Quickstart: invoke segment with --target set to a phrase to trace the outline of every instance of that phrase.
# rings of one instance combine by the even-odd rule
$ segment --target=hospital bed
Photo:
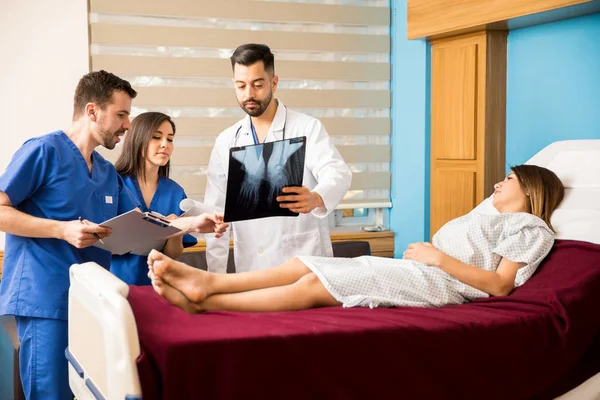
[[[551,252],[531,279],[508,296],[482,299],[467,304],[431,309],[401,307],[378,309],[332,307],[294,312],[260,313],[212,312],[200,315],[189,315],[169,305],[147,287],[128,286],[92,262],[71,267],[71,286],[69,294],[69,345],[66,354],[70,362],[70,385],[78,399],[138,399],[143,394],[143,399],[228,398],[374,398],[549,399],[600,399],[600,320],[597,309],[600,302],[600,198],[600,140],[554,142],[527,162],[553,169],[566,185],[566,197],[551,221],[557,230],[557,240]],[[492,199],[485,199],[476,212],[488,212]]]

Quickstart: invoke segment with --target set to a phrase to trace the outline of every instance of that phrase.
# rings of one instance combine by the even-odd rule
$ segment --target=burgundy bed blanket
[[[441,399],[549,399],[575,386],[600,369],[600,246],[579,241],[557,241],[552,251],[533,277],[509,296],[484,299],[469,304],[432,309],[402,307],[386,309],[345,308],[335,307],[294,312],[262,313],[212,312],[191,316],[165,302],[148,287],[131,287],[129,298],[136,320],[142,352],[137,362],[144,399],[398,399],[402,398]]]

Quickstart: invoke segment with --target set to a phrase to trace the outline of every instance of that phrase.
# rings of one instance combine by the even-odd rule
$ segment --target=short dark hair
[[[145,169],[148,144],[155,133],[165,121],[169,122],[175,135],[176,131],[175,124],[169,115],[158,112],[145,112],[134,118],[132,122],[132,128],[125,137],[121,153],[115,165],[117,172],[123,176],[132,176],[146,182]],[[169,178],[170,161],[165,165],[159,167],[158,176]]]
[[[132,99],[136,97],[137,93],[131,86],[129,82],[107,71],[102,70],[91,72],[83,76],[80,80],[75,91],[74,100],[74,106],[73,117],[74,119],[82,113],[86,104],[91,102],[96,103],[102,109],[110,102],[112,96],[115,91],[121,91],[127,93]]]
[[[270,49],[267,45],[262,44],[248,43],[239,46],[234,52],[230,58],[232,67],[232,71],[235,67],[235,63],[240,65],[249,66],[261,61],[263,62],[265,70],[273,76],[275,72],[274,67],[274,56]]]

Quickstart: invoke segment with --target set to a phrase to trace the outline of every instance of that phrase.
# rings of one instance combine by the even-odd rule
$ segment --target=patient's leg
[[[209,296],[220,293],[235,293],[271,287],[288,285],[297,281],[303,276],[310,273],[310,269],[298,259],[292,259],[278,267],[263,270],[232,274],[217,274],[204,271],[174,260],[157,251],[153,250],[148,257],[148,264],[156,276],[183,293],[190,301],[199,303]]]
[[[341,306],[325,288],[315,274],[308,273],[292,284],[237,293],[217,294],[207,297],[205,301],[195,304],[196,312],[215,310],[264,312],[273,311],[291,311],[328,306]]]
[[[194,268],[184,263],[174,260],[160,252],[153,250],[149,253],[147,262],[149,267],[152,280],[161,280],[173,287],[181,293],[192,302],[198,302],[204,300],[208,294],[206,291],[208,284],[207,280],[209,276],[207,272],[200,269]]]
[[[160,279],[158,278],[152,280],[152,285],[155,292],[167,300],[171,304],[176,306],[191,314],[197,313],[198,311],[194,303],[190,302],[185,295],[166,283]]]

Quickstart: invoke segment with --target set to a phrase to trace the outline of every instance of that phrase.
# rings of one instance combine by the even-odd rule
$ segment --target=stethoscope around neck
[[[240,133],[241,129],[243,126],[243,121],[238,128],[234,137],[234,141],[231,147],[237,147],[237,143]],[[284,123],[282,131],[282,140],[286,139],[285,138],[285,130],[287,122],[287,108],[284,104],[283,106],[285,109],[285,116]],[[255,145],[260,144],[258,141],[258,137],[257,137],[251,118],[250,120],[251,128]]]

